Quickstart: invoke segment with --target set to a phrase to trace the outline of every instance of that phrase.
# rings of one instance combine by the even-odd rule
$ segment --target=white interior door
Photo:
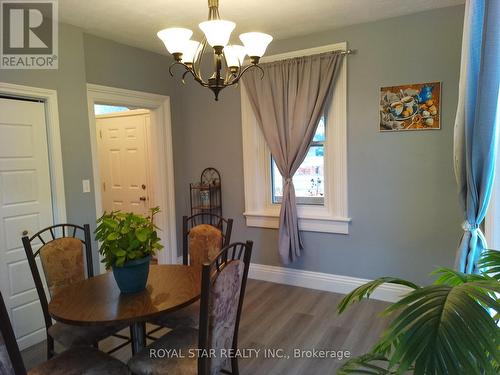
[[[150,113],[146,110],[133,110],[114,114],[97,116],[96,119],[102,199],[103,210],[107,212],[120,210],[140,214],[147,214],[152,197],[152,188],[149,177],[149,164],[148,133],[150,118]]]
[[[44,103],[9,99],[0,99],[0,289],[5,300],[17,339],[21,348],[35,344],[45,338],[44,322],[39,301],[21,240],[24,231],[31,235],[44,228],[53,224],[53,219],[47,139]]]

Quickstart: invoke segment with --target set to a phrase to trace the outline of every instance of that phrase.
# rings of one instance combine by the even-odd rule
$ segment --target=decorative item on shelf
[[[119,288],[122,293],[136,293],[145,289],[149,273],[149,266],[152,256],[163,247],[157,234],[157,228],[154,223],[154,215],[161,211],[158,206],[150,210],[150,215],[146,217],[132,213],[127,213],[118,211],[105,214],[96,221],[98,225],[95,233],[96,241],[102,242],[99,251],[103,258],[102,262],[105,263],[106,269],[112,268],[114,276]]]
[[[440,123],[441,86],[440,82],[430,82],[432,83],[411,84],[388,87],[382,87],[380,90],[380,100],[379,104],[380,116],[380,120],[379,127],[380,131],[424,130],[440,129]]]
[[[233,22],[220,19],[218,7],[220,0],[208,0],[209,13],[207,21],[200,23],[199,27],[205,35],[201,43],[190,39],[193,33],[190,29],[182,28],[168,28],[160,31],[156,34],[163,42],[168,52],[172,54],[175,60],[170,67],[170,73],[173,77],[172,66],[181,65],[185,70],[182,79],[183,83],[186,75],[190,73],[197,82],[213,91],[216,102],[220,91],[226,87],[236,84],[248,69],[257,68],[263,72],[258,64],[260,59],[264,54],[269,44],[272,40],[272,36],[259,32],[241,33],[239,37],[244,46],[229,44],[231,34],[237,24]],[[204,80],[201,73],[202,62],[208,45],[213,48],[214,72],[210,78]],[[243,68],[243,63],[246,55],[250,56],[250,64]]]
[[[222,216],[221,182],[220,172],[214,168],[205,168],[201,175],[200,182],[192,183],[190,185],[191,215],[200,214],[207,214],[200,216],[196,224],[200,224],[204,223],[214,225],[214,226],[219,224],[214,222],[215,219],[208,214],[214,214]]]

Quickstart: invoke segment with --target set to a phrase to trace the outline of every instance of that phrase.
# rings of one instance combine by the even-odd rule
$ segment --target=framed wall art
[[[428,82],[426,83],[410,84],[386,87],[381,87],[379,97],[379,130],[383,132],[405,131],[436,130],[441,128],[441,82]]]

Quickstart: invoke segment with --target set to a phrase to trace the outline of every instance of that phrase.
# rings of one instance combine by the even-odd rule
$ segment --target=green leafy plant
[[[500,292],[500,251],[488,250],[482,254],[478,264],[480,274],[466,274],[445,268],[440,268],[432,273],[438,276],[434,284],[422,287],[402,279],[394,278],[380,278],[359,287],[346,296],[338,306],[338,312],[342,313],[352,304],[370,296],[377,287],[385,283],[404,285],[411,288],[410,292],[384,310],[382,315],[394,315],[392,322],[371,351],[366,354],[348,361],[338,370],[337,375],[358,374],[385,375],[396,375],[410,373],[421,375],[500,375],[500,331],[498,326],[500,307],[498,296]]]
[[[97,227],[95,233],[96,240],[102,242],[99,251],[103,257],[102,261],[108,269],[114,266],[121,267],[128,261],[144,258],[154,254],[163,248],[157,233],[158,229],[153,223],[154,215],[161,211],[158,206],[150,210],[150,215],[146,217],[140,215],[118,211],[105,214],[97,220]]]

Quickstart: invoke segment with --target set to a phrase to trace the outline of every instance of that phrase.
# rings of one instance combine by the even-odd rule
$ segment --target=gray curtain
[[[261,65],[264,71],[263,80],[260,72],[256,69],[248,71],[243,79],[253,111],[284,181],[282,201],[280,215],[279,244],[279,253],[283,263],[293,262],[300,254],[302,247],[298,226],[295,192],[292,177],[305,158],[319,121],[324,111],[326,101],[329,96],[340,61],[343,56],[337,53],[329,53],[285,60]]]
[[[500,0],[467,0],[466,5],[462,46],[462,54],[459,98],[454,133],[454,153],[455,171],[459,192],[459,198],[464,214],[463,232],[456,258],[456,267],[460,272],[472,273],[476,271],[477,260],[487,245],[480,227],[486,215],[493,185],[497,150],[497,136],[500,116],[499,99],[500,71]]]

